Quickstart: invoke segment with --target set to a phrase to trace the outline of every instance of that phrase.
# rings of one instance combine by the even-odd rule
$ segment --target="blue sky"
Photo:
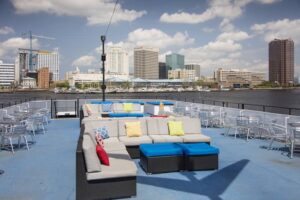
[[[202,75],[212,76],[214,70],[220,67],[267,72],[268,60],[268,42],[274,38],[292,38],[295,43],[295,64],[296,74],[300,75],[299,45],[300,41],[300,0],[213,0],[209,1],[201,0],[168,0],[164,1],[158,0],[120,0],[111,26],[107,36],[107,44],[123,46],[129,52],[131,69],[132,67],[132,51],[135,45],[144,45],[158,47],[160,51],[160,60],[164,61],[164,55],[173,52],[184,54],[186,58],[186,63],[199,63],[202,67]],[[74,70],[77,65],[83,71],[92,68],[100,69],[100,35],[104,33],[114,6],[114,0],[88,0],[84,1],[78,0],[0,0],[0,60],[13,63],[18,47],[29,47],[29,40],[21,34],[30,30],[35,34],[54,37],[55,40],[34,39],[34,47],[42,49],[50,49],[58,48],[61,56],[61,79],[67,71]]]

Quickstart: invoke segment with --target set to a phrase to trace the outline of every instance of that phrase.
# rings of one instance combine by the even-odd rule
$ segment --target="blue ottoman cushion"
[[[160,101],[149,101],[151,102],[147,102],[147,104],[154,105],[160,105]],[[174,103],[170,101],[162,101],[163,105],[174,105]]]
[[[183,155],[183,152],[181,147],[174,143],[164,143],[160,144],[141,144],[140,147],[140,151],[147,157],[164,156]]]
[[[197,155],[212,155],[219,154],[219,149],[215,147],[209,145],[205,143],[195,143],[191,144],[176,144],[181,147],[185,155],[192,155],[190,156]]]

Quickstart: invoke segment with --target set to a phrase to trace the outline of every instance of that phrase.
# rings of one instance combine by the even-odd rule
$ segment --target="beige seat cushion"
[[[88,181],[95,180],[112,178],[127,177],[132,177],[137,175],[137,167],[128,154],[127,151],[121,150],[119,151],[115,151],[111,153],[108,153],[110,165],[108,166],[102,165],[102,171],[100,172],[92,173],[88,173],[86,174],[87,178]]]
[[[165,138],[161,135],[150,135],[148,136],[152,139],[153,143],[162,143],[167,142]]]
[[[82,145],[85,162],[87,170],[87,172],[101,172],[101,164],[97,155],[96,151],[96,147],[91,139],[89,135],[84,135],[83,137],[83,141]]]
[[[183,142],[187,143],[191,142],[189,143],[196,142],[210,142],[211,140],[212,139],[208,136],[201,134],[187,134],[189,135],[180,136],[183,140]]]
[[[162,135],[162,136],[166,141],[167,142],[173,142],[171,143],[176,142],[180,143],[183,142],[183,138],[182,140],[181,136],[174,136],[166,135]]]
[[[125,145],[121,142],[120,141],[117,137],[110,137],[112,138],[105,139],[103,140],[104,144],[104,148],[107,153],[121,150],[126,150],[126,149]]]
[[[132,137],[123,136],[119,137],[119,140],[125,144],[125,146],[137,146],[141,144],[150,143],[152,143],[152,139],[148,136]]]
[[[121,103],[114,103],[112,107],[113,112],[116,113],[124,113],[125,112],[123,106],[123,104]]]

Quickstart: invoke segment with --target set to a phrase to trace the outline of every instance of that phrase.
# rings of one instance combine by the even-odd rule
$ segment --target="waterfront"
[[[269,111],[288,114],[288,109],[282,109],[285,108],[296,108],[300,109],[300,91],[298,88],[293,90],[251,90],[229,91],[205,92],[163,92],[157,93],[151,92],[129,93],[122,93],[108,94],[105,96],[109,99],[123,98],[142,99],[168,99],[203,103],[220,105],[224,102],[224,106],[241,108],[244,103],[244,109],[263,110],[262,105],[267,106],[264,111]],[[94,94],[84,93],[55,93],[47,91],[32,91],[29,92],[0,93],[0,106],[7,107],[5,106],[16,104],[25,101],[33,100],[56,99],[74,99],[78,98],[85,99],[99,99],[103,97],[101,93]],[[293,110],[292,114],[300,115],[300,110]],[[271,108],[272,106],[279,107],[284,107],[282,108]],[[258,105],[260,106],[254,106],[253,104]]]

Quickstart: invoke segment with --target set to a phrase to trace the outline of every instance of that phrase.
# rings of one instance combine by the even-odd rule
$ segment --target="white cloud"
[[[2,27],[0,29],[0,35],[6,35],[7,34],[14,33],[14,29],[10,27],[6,26]]]
[[[278,1],[276,0],[210,0],[212,1],[207,1],[209,2],[209,6],[204,12],[200,14],[196,13],[189,13],[181,11],[174,13],[171,14],[167,13],[163,13],[160,18],[161,23],[162,22],[171,23],[177,23],[194,24],[206,22],[206,21],[211,20],[218,17],[223,18],[225,18],[231,20],[236,18],[242,15],[243,12],[245,7],[249,4],[254,2],[264,4],[270,4]]]
[[[259,35],[263,35],[266,42],[267,41],[268,42],[276,38],[280,39],[283,38],[289,38],[293,39],[298,45],[300,42],[300,19],[291,20],[289,19],[282,19],[282,20],[267,22],[269,23],[259,24],[254,24],[251,28],[255,33]]]
[[[115,2],[111,0],[88,0],[84,1],[80,0],[27,0],[11,0],[18,14],[26,14],[44,12],[57,15],[75,16],[86,17],[88,25],[103,24],[107,24],[109,20],[113,10]],[[121,21],[133,21],[136,19],[141,17],[146,14],[146,11],[140,11],[130,10],[122,8],[121,4],[117,4],[116,11],[112,21],[114,23]]]
[[[247,32],[241,31],[234,31],[232,32],[224,32],[219,35],[217,39],[217,40],[222,41],[226,41],[230,40],[237,41],[241,41],[247,39],[251,38],[250,37]]]
[[[11,38],[3,42],[0,42],[0,56],[7,56],[12,57],[16,56],[15,54],[17,53],[19,48],[29,48],[30,44],[30,40],[28,38],[14,37],[15,38]],[[39,48],[39,44],[37,39],[33,39],[32,42],[33,48]]]
[[[173,36],[169,35],[162,31],[157,29],[145,29],[139,28],[128,34],[128,42],[133,44],[136,46],[149,46],[156,47],[162,49],[172,46],[182,46],[194,43],[194,39],[189,37],[188,33],[187,32],[183,33],[179,32],[175,33]]]
[[[77,59],[73,61],[72,66],[80,67],[93,66],[95,65],[97,60],[96,57],[89,55],[84,55],[86,56],[82,56]]]

